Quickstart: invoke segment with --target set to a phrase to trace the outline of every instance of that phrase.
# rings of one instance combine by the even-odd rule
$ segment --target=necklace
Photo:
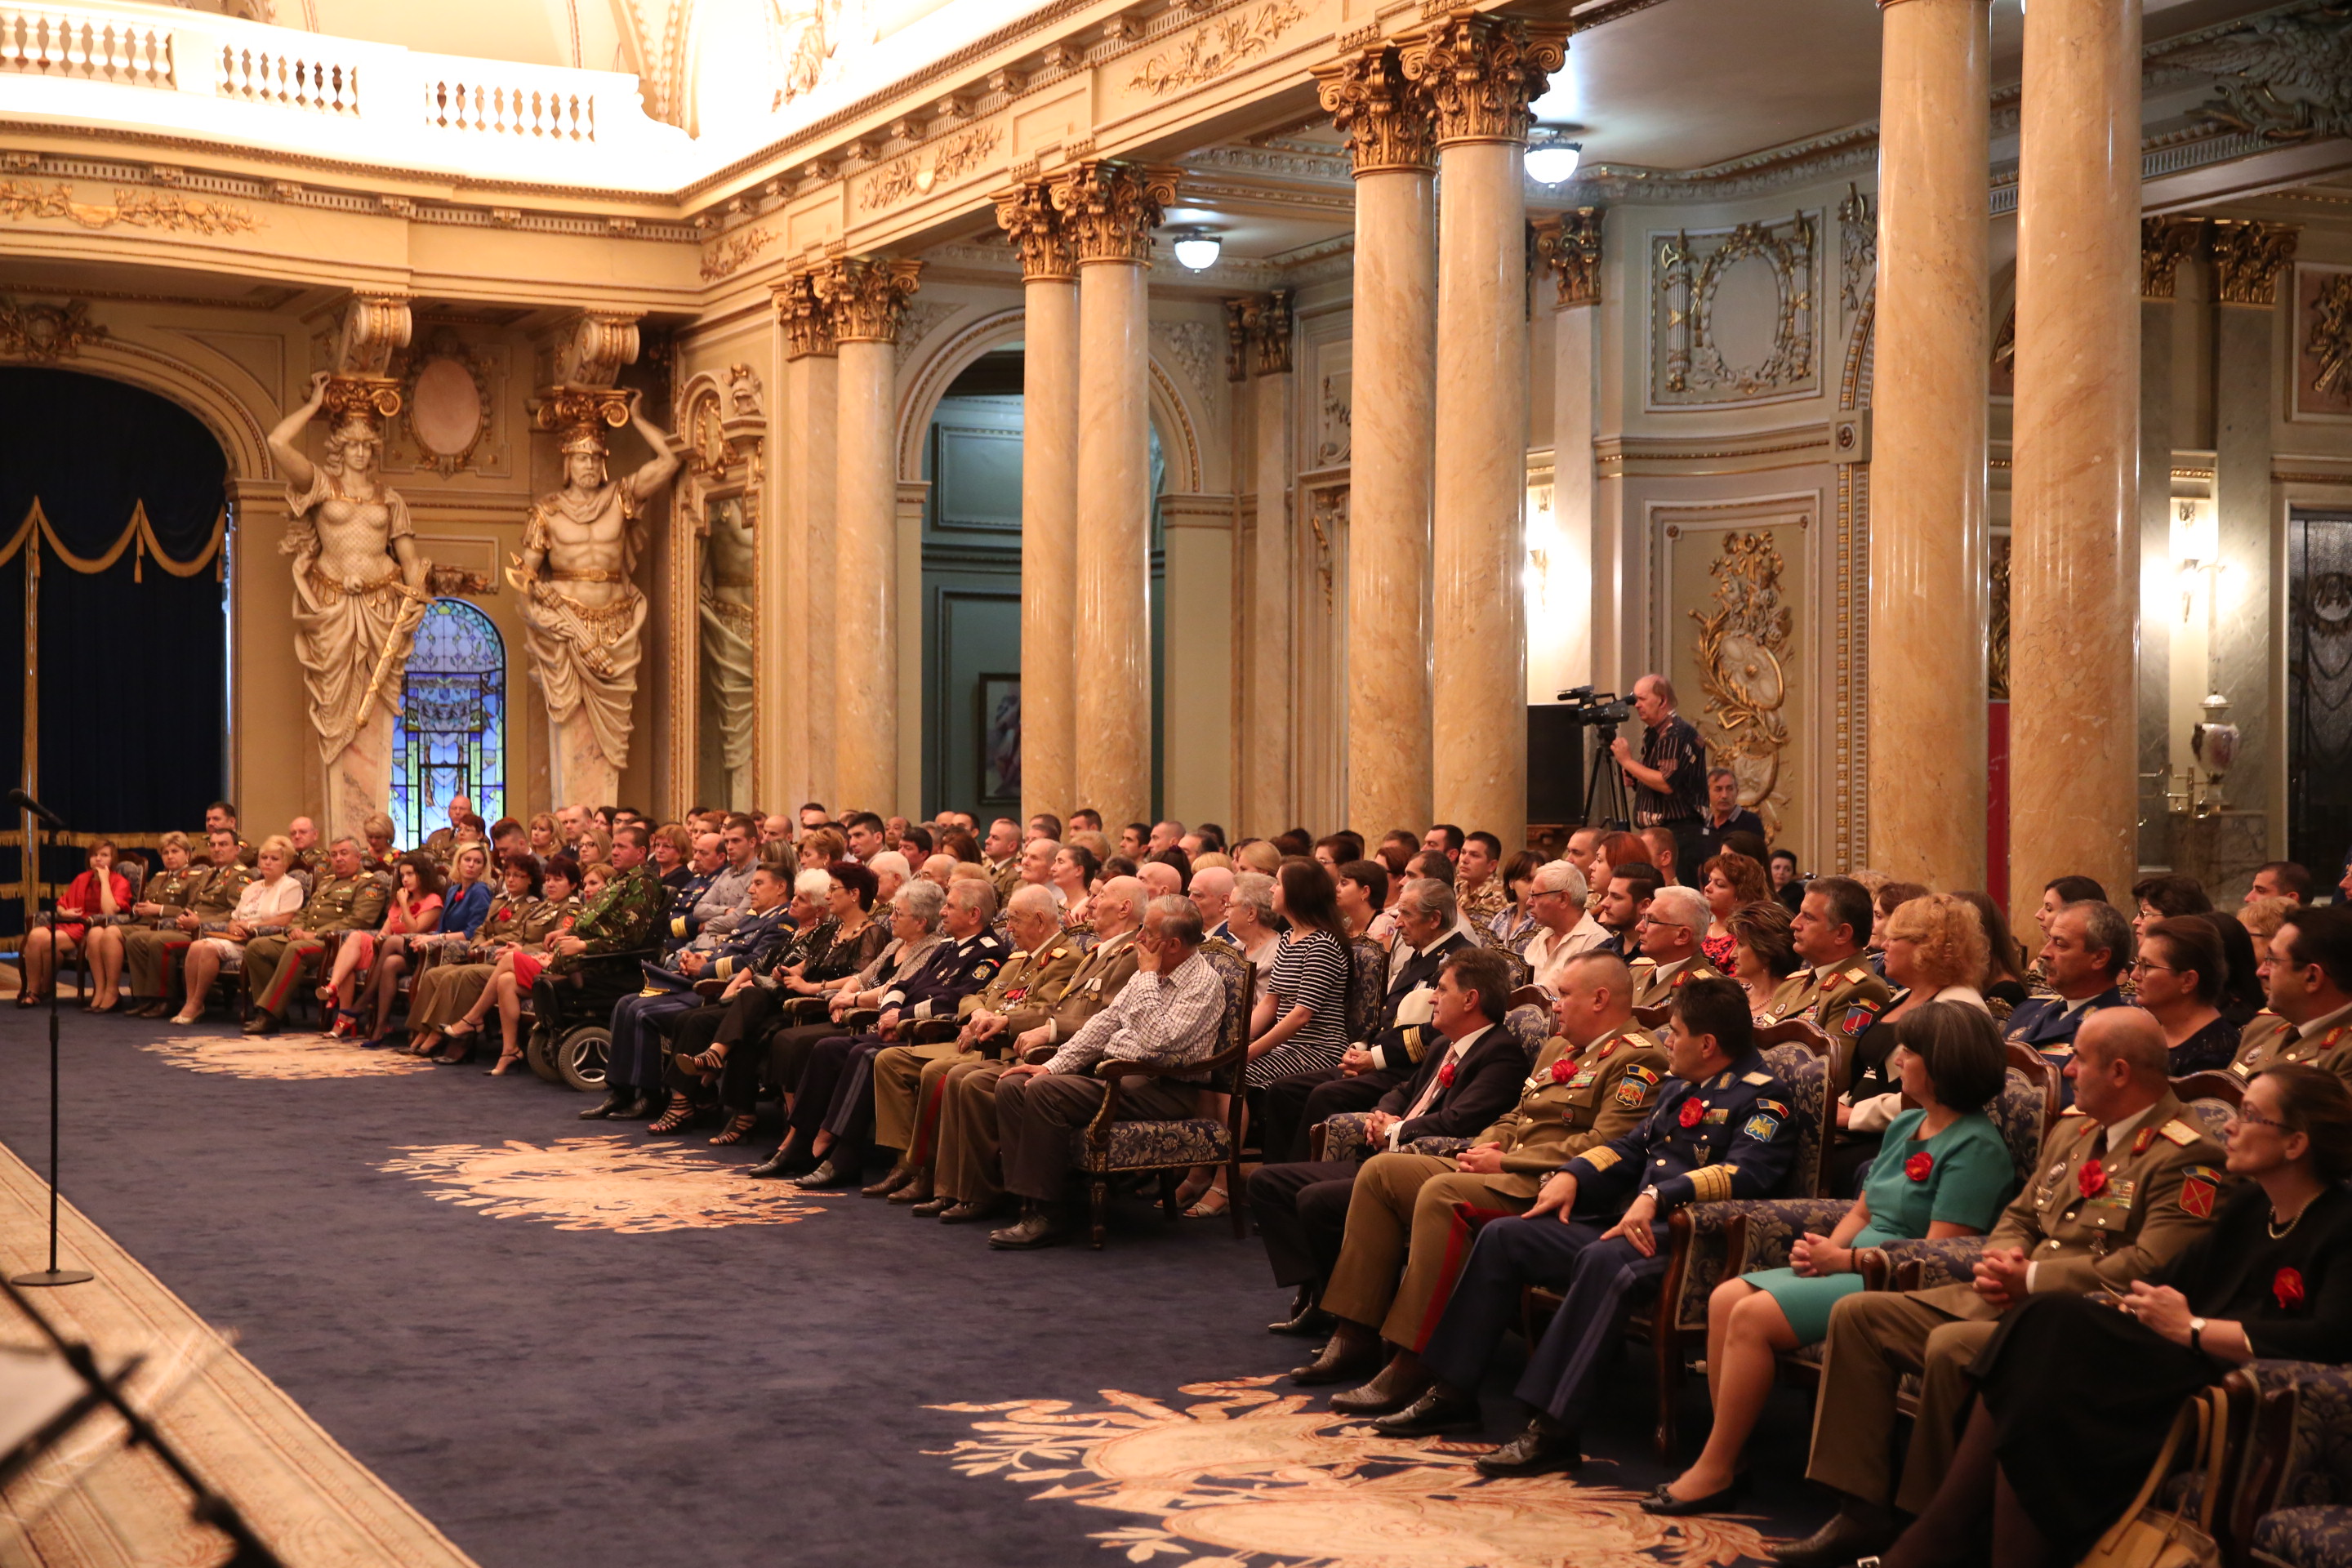
[[[2271,1239],[2275,1240],[2283,1239],[2294,1230],[2310,1205],[2307,1200],[2282,1227],[2277,1223],[2277,1215],[2274,1206],[2266,1221],[2266,1229]]]

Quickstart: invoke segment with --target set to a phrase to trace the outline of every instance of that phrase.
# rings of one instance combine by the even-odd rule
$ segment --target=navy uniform
[[[1556,1215],[1497,1219],[1484,1226],[1422,1360],[1446,1386],[1474,1399],[1501,1337],[1519,1324],[1522,1287],[1536,1284],[1564,1291],[1565,1300],[1534,1349],[1514,1393],[1573,1434],[1582,1426],[1601,1366],[1616,1347],[1635,1301],[1664,1276],[1673,1250],[1666,1219],[1688,1202],[1764,1197],[1777,1191],[1792,1168],[1800,1139],[1790,1090],[1752,1047],[1704,1082],[1670,1079],[1652,1112],[1635,1129],[1609,1143],[1587,1150],[1560,1167],[1579,1179],[1572,1220]],[[1655,1200],[1654,1252],[1646,1258],[1623,1237],[1601,1239],[1637,1194]]]
[[[2281,1065],[2312,1065],[2352,1081],[2352,1023],[2341,1014],[2324,1016],[2307,1026],[2298,1026],[2265,1008],[2246,1025],[2229,1070],[2242,1084],[2267,1067]]]
[[[2097,1010],[2127,1005],[2119,990],[2112,987],[2072,1009],[2064,1000],[2054,995],[2032,999],[2014,1009],[2002,1029],[2005,1043],[2023,1046],[2041,1054],[2061,1079],[2063,1104],[2073,1104],[2074,1081],[2062,1075],[2074,1052],[2075,1037],[2084,1019]]]
[[[705,931],[656,965],[646,963],[647,983],[640,992],[618,999],[611,1013],[607,1084],[609,1092],[650,1095],[660,1082],[662,1037],[678,1016],[700,1005],[701,998],[693,987],[693,979],[728,980],[743,968],[758,969],[793,937],[788,901],[782,901],[765,913],[751,913],[727,935]],[[698,975],[688,978],[683,972],[681,961],[687,952],[701,954],[709,962]]]

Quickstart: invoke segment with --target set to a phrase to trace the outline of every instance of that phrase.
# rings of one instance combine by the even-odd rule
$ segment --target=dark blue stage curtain
[[[42,540],[39,590],[37,795],[79,832],[147,834],[200,826],[205,806],[223,792],[226,620],[221,580],[213,566],[182,578],[129,548],[107,571],[89,575],[71,570]],[[164,555],[184,563],[204,552],[224,505],[226,460],[217,442],[192,414],[157,395],[98,376],[45,367],[0,367],[0,544],[14,537],[37,499],[65,549],[86,559],[103,555],[130,528],[142,503]],[[0,778],[12,785],[22,777],[24,637],[9,637],[9,672],[0,682]],[[24,606],[27,543],[0,572],[0,616],[13,623]],[[63,880],[79,868],[80,851],[59,851],[47,874]],[[16,930],[17,907],[0,902],[0,930]],[[14,881],[16,868],[0,862],[0,876]]]

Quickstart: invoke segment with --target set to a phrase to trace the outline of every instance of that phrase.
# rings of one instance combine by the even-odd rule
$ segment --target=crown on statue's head
[[[593,425],[583,424],[573,426],[562,443],[561,451],[563,455],[586,454],[601,457],[608,456],[608,448],[600,430]]]

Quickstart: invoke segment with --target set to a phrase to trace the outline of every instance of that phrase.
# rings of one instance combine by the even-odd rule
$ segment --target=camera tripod
[[[1584,794],[1584,826],[1624,831],[1630,827],[1631,815],[1623,777],[1612,752],[1618,728],[1612,722],[1592,727],[1594,751]]]

